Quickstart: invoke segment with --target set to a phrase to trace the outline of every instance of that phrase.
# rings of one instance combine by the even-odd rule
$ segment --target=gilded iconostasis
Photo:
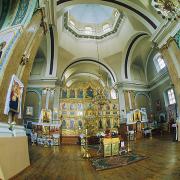
[[[106,130],[107,128],[112,130],[117,128],[118,124],[120,123],[119,114],[119,103],[115,91],[111,89],[104,88],[96,81],[92,81],[90,82],[80,82],[75,84],[70,87],[65,87],[61,89],[60,103],[59,108],[59,115],[62,122],[62,131],[63,135],[79,135],[84,129],[88,129],[88,133],[91,135],[95,135],[97,132]]]

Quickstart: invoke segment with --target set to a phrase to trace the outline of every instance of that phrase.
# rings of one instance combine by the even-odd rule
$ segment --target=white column
[[[54,94],[54,98],[53,109],[53,119],[56,120],[54,114],[57,113],[57,115],[59,116],[59,111],[60,97],[60,86],[56,86]],[[60,118],[58,117],[58,119]]]
[[[50,89],[47,89],[46,96],[46,103],[45,108],[48,109],[49,103],[50,93]]]
[[[131,95],[129,91],[128,92],[128,97],[130,109],[131,111],[132,107],[131,96]]]
[[[125,100],[124,96],[123,87],[119,85],[118,85],[117,89],[118,89],[119,103],[120,117],[120,123],[125,123],[126,121],[126,113]]]

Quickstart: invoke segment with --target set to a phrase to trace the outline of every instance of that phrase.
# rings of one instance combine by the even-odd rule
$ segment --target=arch
[[[117,81],[116,77],[113,71],[106,65],[94,59],[88,59],[82,58],[84,59],[80,58],[82,59],[78,59],[68,65],[64,70],[61,76],[61,80],[62,80],[64,75],[68,68],[69,68],[73,65],[78,64],[84,62],[89,62],[101,65],[109,74],[115,84],[116,80]]]
[[[71,79],[72,77],[72,80],[68,80],[67,78],[67,84],[72,84],[74,82],[73,79],[74,78],[80,76],[87,76],[92,78],[100,82],[100,83],[104,88],[105,86],[105,82],[104,84],[103,80],[99,79],[100,78],[96,75],[91,73],[78,73],[74,75],[72,75]]]
[[[135,41],[136,43],[138,39],[144,36],[147,36],[148,34],[144,32],[136,35],[135,34],[135,38],[134,36],[130,43],[127,49],[126,55],[125,58],[124,71],[125,75],[124,73],[125,76],[125,79],[128,79],[128,62],[130,54],[134,44],[135,44]]]
[[[149,104],[150,109],[152,109],[151,99],[147,93],[143,92],[137,92],[135,95],[135,105],[137,108],[137,96],[142,95],[146,97],[148,99],[149,103],[148,106]]]
[[[27,93],[32,92],[37,94],[39,100],[38,103],[38,115],[40,115],[42,107],[42,101],[41,92],[39,90],[35,89],[27,89],[26,96],[27,94]],[[38,118],[39,118],[39,117],[38,116]]]
[[[157,24],[156,26],[157,21],[154,16],[151,17],[155,20],[151,20],[146,14],[151,14],[148,11],[144,11],[145,10],[142,8],[138,7],[138,9],[135,8],[133,3],[132,2],[130,6],[130,3],[121,2],[116,0],[102,0],[103,2],[115,4],[128,10],[134,13],[139,16],[155,30],[156,28],[157,30]],[[72,2],[72,0],[58,0],[57,2],[57,6],[63,4],[63,3]],[[145,12],[143,14],[143,11]],[[78,2],[81,3],[83,2]],[[100,1],[99,3],[101,3]]]

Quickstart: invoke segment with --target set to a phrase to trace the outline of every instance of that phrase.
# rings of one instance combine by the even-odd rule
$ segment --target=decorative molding
[[[95,35],[90,35],[80,34],[78,33],[69,26],[68,25],[68,13],[67,11],[64,15],[64,25],[65,29],[72,33],[75,37],[80,38],[96,39],[100,40],[109,36],[116,33],[118,30],[122,22],[123,18],[124,17],[122,13],[120,13],[119,18],[118,16],[117,22],[116,22],[114,27],[111,31],[99,36]]]
[[[151,91],[159,86],[169,80],[170,82],[170,79],[168,75],[168,71],[167,70],[165,71],[161,74],[155,77],[149,84],[145,84],[138,82],[125,81],[123,82],[118,82],[114,85],[119,89],[120,88],[124,90],[131,91],[147,91],[147,92]]]
[[[137,9],[123,2],[122,2],[115,0],[102,0],[105,2],[109,2],[115,4],[116,4],[129,10],[140,16],[142,18],[154,29],[158,28],[157,27],[157,25],[147,16],[143,13]],[[57,6],[67,2],[72,2],[72,0],[58,0],[57,2]]]
[[[28,55],[23,54],[22,58],[21,59],[20,65],[26,65],[29,61],[29,57],[26,56]]]

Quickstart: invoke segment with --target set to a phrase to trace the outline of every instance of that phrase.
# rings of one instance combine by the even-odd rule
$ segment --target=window
[[[113,88],[111,91],[111,98],[113,99],[117,99],[116,92]]]
[[[163,61],[162,57],[158,57],[158,59],[157,59],[160,69],[162,69],[166,66],[164,60]]]
[[[75,26],[75,23],[71,20],[70,19],[70,24],[73,26]]]
[[[117,10],[115,13],[115,17],[116,17],[120,14],[119,13]]]
[[[154,63],[156,67],[158,73],[161,69],[162,69],[166,67],[166,65],[163,58],[162,57],[160,53],[158,53],[154,58]]]
[[[89,35],[90,34],[92,34],[92,27],[85,27],[85,33]]]
[[[169,104],[175,104],[176,102],[175,98],[174,91],[173,89],[169,89],[167,93],[168,93]]]
[[[109,24],[105,24],[103,27],[103,31],[106,32],[110,31],[111,29]]]

